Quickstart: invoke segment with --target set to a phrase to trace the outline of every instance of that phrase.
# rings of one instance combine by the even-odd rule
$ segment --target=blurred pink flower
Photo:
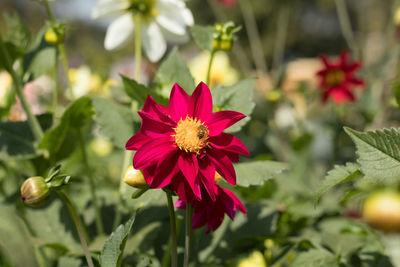
[[[228,8],[231,8],[235,5],[236,1],[237,0],[218,0],[219,3]]]

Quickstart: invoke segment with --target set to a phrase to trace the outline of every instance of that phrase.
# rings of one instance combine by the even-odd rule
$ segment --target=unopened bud
[[[233,41],[235,40],[235,33],[240,30],[240,27],[235,27],[233,23],[229,22],[225,24],[215,24],[214,29],[215,31],[213,41],[213,48],[216,52],[218,50],[225,51],[229,51],[231,50],[233,45]]]
[[[53,45],[59,44],[63,42],[63,34],[60,32],[55,31],[53,28],[50,28],[46,30],[45,37],[44,37],[46,42],[50,44],[55,44]]]
[[[218,184],[222,177],[218,172],[215,172],[215,183]]]
[[[123,181],[127,184],[133,187],[138,188],[144,188],[148,186],[144,178],[143,174],[141,170],[137,170],[132,167],[134,166],[130,166],[125,172],[123,177]]]
[[[33,206],[39,206],[44,203],[47,198],[49,195],[50,191],[43,177],[37,176],[33,177],[31,177],[26,180],[25,181],[22,185],[20,191],[21,189],[21,197],[23,202],[28,205]]]

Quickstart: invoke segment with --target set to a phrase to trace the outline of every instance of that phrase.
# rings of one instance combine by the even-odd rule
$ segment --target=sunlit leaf
[[[273,178],[284,170],[288,168],[288,164],[280,162],[270,161],[255,161],[253,162],[249,162],[239,163],[234,165],[237,177],[237,185],[244,186],[246,187],[252,185],[263,185],[266,180]]]
[[[298,255],[290,266],[293,267],[339,267],[340,265],[336,260],[334,255],[333,255],[326,250],[322,249],[312,249],[305,252],[301,253]]]
[[[212,51],[213,47],[214,31],[215,33],[214,27],[210,26],[202,26],[196,25],[191,28],[191,32],[196,43],[201,49],[209,51]]]

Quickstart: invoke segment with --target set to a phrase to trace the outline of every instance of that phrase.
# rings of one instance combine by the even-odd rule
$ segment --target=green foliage
[[[7,121],[5,122],[0,122],[0,157],[3,158],[11,157],[24,158],[29,158],[38,155],[39,153],[36,149],[35,143],[35,139],[27,121],[15,122],[11,122]],[[52,121],[51,119],[51,115],[45,114],[37,117],[43,129],[48,129],[51,125]]]
[[[338,267],[340,266],[333,255],[326,250],[324,249],[313,249],[306,252],[301,253],[297,256],[295,260],[291,265],[293,267]]]
[[[399,181],[400,177],[399,175],[400,171],[400,133],[398,129],[387,129],[364,132],[358,132],[345,126],[346,133],[351,137],[357,148],[358,160],[361,166],[361,170],[365,175],[366,178],[382,182],[389,181]]]
[[[104,245],[102,252],[100,256],[100,262],[102,267],[116,267],[121,266],[122,261],[122,257],[126,242],[131,229],[135,219],[136,214],[135,213],[124,225],[120,225],[111,235]]]
[[[138,102],[140,107],[142,107],[143,106],[148,95],[152,95],[156,102],[161,103],[165,102],[165,99],[164,99],[156,92],[132,79],[129,78],[122,75],[121,76],[123,80],[123,81],[125,93],[133,100]]]
[[[213,47],[213,42],[215,30],[213,26],[202,26],[196,25],[192,27],[191,28],[191,32],[194,39],[196,43],[201,49],[209,51],[212,51]]]
[[[183,87],[188,94],[191,94],[195,88],[194,78],[192,76],[189,69],[186,64],[184,60],[179,53],[177,48],[174,48],[160,66],[155,79],[158,84],[165,86],[172,87],[173,83],[178,83],[182,87]]]
[[[317,192],[315,196],[314,204],[317,204],[321,196],[326,193],[330,189],[343,183],[349,182],[354,180],[359,177],[360,173],[360,165],[353,163],[347,163],[345,166],[335,165],[334,169],[330,170],[322,182],[319,186]]]
[[[246,79],[239,82],[233,85],[229,86],[224,86],[215,88],[212,92],[213,98],[213,104],[222,110],[232,110],[240,112],[247,116],[247,117],[230,127],[225,131],[230,133],[239,131],[250,119],[250,116],[255,106],[253,99],[253,90],[256,79]]]
[[[247,187],[253,185],[263,185],[266,180],[273,178],[284,170],[288,168],[288,164],[284,163],[272,161],[256,161],[252,162],[239,163],[234,165],[237,177],[237,185]]]
[[[93,106],[96,113],[95,120],[100,127],[102,134],[110,139],[114,144],[116,146],[120,148],[124,148],[126,142],[134,133],[134,123],[133,112],[128,108],[124,106],[117,104],[111,100],[103,98],[97,97],[91,97]]]
[[[28,29],[26,25],[22,20],[20,16],[16,13],[15,13],[11,15],[5,13],[4,16],[7,26],[7,34],[4,41],[12,43],[15,46],[21,49],[25,49],[28,45],[31,37]]]
[[[55,157],[57,159],[61,159],[69,155],[73,150],[76,143],[79,137],[79,129],[84,126],[94,113],[90,97],[82,97],[74,102],[67,108],[62,116],[60,121],[58,125],[45,133],[44,137],[39,147],[40,149],[44,149],[49,152],[51,157]]]
[[[78,267],[82,266],[82,260],[76,258],[65,256],[61,256],[58,262],[58,267]]]

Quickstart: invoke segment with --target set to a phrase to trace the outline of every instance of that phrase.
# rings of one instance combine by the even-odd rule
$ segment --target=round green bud
[[[44,203],[47,198],[48,197],[50,192],[49,188],[45,182],[44,178],[39,176],[34,176],[36,177],[31,177],[26,180],[25,181],[22,185],[20,191],[21,189],[21,195],[22,201],[26,204],[30,206],[39,206]]]

